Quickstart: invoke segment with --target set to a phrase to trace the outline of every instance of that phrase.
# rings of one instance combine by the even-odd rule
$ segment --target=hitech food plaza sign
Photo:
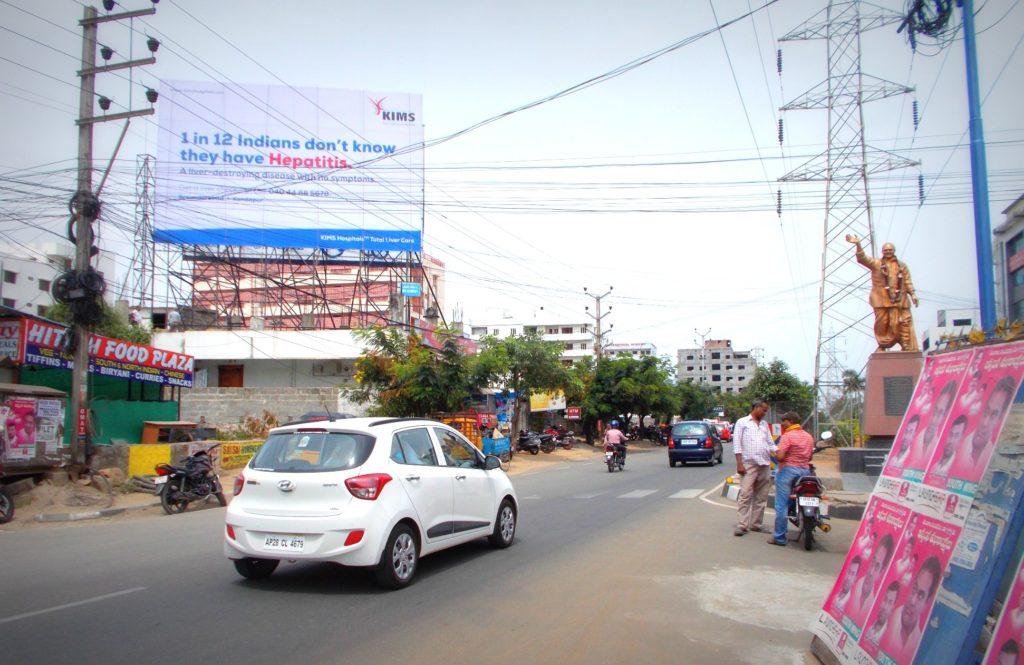
[[[99,375],[183,387],[193,387],[194,358],[188,355],[97,335],[91,335],[89,341],[89,373]],[[26,365],[63,369],[73,369],[73,356],[64,350],[66,337],[69,332],[65,327],[42,321],[23,319],[19,322],[24,330],[18,361]]]
[[[245,86],[206,82],[162,81],[159,111],[160,128],[156,174],[158,197],[154,238],[161,243],[378,251],[421,251],[423,174],[422,98],[413,94],[257,85]]]

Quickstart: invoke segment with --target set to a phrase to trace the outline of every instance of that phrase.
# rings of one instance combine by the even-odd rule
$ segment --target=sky
[[[258,0],[162,0],[154,16],[100,27],[100,42],[115,48],[118,58],[144,57],[147,34],[162,41],[155,65],[98,77],[97,92],[113,98],[116,110],[145,107],[143,91],[168,80],[406,92],[422,95],[424,134],[424,252],[446,263],[445,317],[477,325],[497,323],[589,322],[596,296],[615,288],[601,301],[608,343],[650,342],[665,356],[708,339],[731,339],[735,348],[782,360],[803,380],[814,381],[824,218],[823,183],[781,183],[777,180],[827,148],[826,112],[778,109],[823,80],[828,74],[824,41],[778,41],[826,6],[805,0],[714,0],[699,2],[579,0],[496,2],[382,0],[374,3],[320,0],[287,3]],[[876,243],[892,242],[912,273],[921,303],[914,313],[918,334],[934,324],[938,310],[978,307],[963,40],[957,31],[948,43],[921,42],[915,52],[893,25],[862,34],[862,71],[914,88],[916,92],[864,105],[865,141],[922,164],[870,179]],[[74,189],[82,3],[66,0],[0,1],[0,236],[11,249],[64,236],[67,198]],[[1003,223],[1002,211],[1024,193],[1024,91],[1024,9],[1019,0],[980,0],[976,9],[992,229]],[[157,153],[160,115],[133,120],[110,170],[100,246],[126,281],[132,255],[136,155]],[[869,317],[835,345],[839,364],[860,371],[874,347]],[[105,168],[119,143],[120,123],[102,123],[94,131],[94,159]],[[621,73],[541,104],[508,113],[621,68]],[[446,141],[436,141],[491,118],[496,120]],[[150,7],[145,0],[124,0],[121,10]],[[924,176],[925,203],[918,205],[918,173]],[[752,12],[750,16],[716,32],[709,29]],[[869,315],[866,287],[861,289],[862,315]],[[920,123],[913,128],[912,101],[917,99]],[[903,4],[882,0],[879,6],[897,11]],[[784,119],[784,142],[778,142],[778,118]],[[776,49],[782,47],[783,68],[777,73]],[[782,190],[782,215],[775,210],[778,189]]]

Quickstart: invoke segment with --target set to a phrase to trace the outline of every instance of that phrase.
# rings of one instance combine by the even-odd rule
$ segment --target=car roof
[[[446,426],[442,422],[424,418],[367,417],[357,417],[332,420],[314,420],[288,423],[271,430],[271,432],[291,431],[308,427],[338,431],[359,431],[371,433],[375,431],[395,429],[392,425],[406,424],[411,425],[418,424],[424,426]]]

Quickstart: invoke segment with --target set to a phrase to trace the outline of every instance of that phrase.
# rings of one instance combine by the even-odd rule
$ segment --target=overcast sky
[[[512,114],[425,151],[425,251],[447,264],[447,319],[457,307],[467,323],[586,321],[584,286],[599,294],[615,287],[604,303],[614,342],[650,342],[671,356],[701,338],[729,338],[735,347],[783,360],[804,380],[813,380],[824,205],[822,184],[784,184],[782,217],[775,211],[776,180],[826,148],[826,114],[821,111],[787,111],[783,146],[777,141],[778,108],[826,78],[824,42],[785,42],[782,75],[776,74],[778,39],[824,8],[824,2],[781,0],[745,19],[582,91]],[[607,73],[673,44],[761,7],[760,0],[658,1],[556,0],[507,3],[454,0],[357,2],[340,1],[162,0],[155,15],[127,25],[102,25],[99,39],[125,57],[144,57],[146,33],[163,41],[155,66],[98,78],[97,91],[113,98],[117,106],[143,107],[142,90],[168,79],[421,93],[426,140],[430,142]],[[881,175],[872,181],[876,241],[891,241],[910,268],[922,302],[915,312],[918,333],[935,324],[937,310],[977,307],[963,41],[921,44],[915,55],[893,25],[863,34],[863,71],[915,88],[917,92],[865,106],[867,142],[920,161],[923,166]],[[74,181],[82,4],[68,0],[0,1],[0,234],[6,243],[50,241],[64,234],[65,202]],[[992,228],[1003,222],[1002,210],[1024,193],[1023,50],[1024,9],[1017,0],[981,0],[977,14],[983,116],[988,148]],[[122,209],[103,230],[104,250],[128,267],[136,154],[156,154],[157,116],[133,121],[110,177],[106,204]],[[837,349],[840,363],[859,370],[875,346],[867,327],[847,335]],[[95,130],[95,160],[104,166],[113,153],[121,128],[106,122]],[[924,174],[926,205],[918,206],[918,173]],[[918,99],[921,125],[913,131],[911,100]],[[126,10],[151,6],[143,0],[124,0]]]

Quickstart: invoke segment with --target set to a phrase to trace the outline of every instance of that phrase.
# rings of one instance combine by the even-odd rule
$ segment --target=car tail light
[[[710,435],[706,437],[705,443],[705,447],[707,448],[711,448],[713,447],[712,438]]]
[[[344,543],[344,546],[350,546],[359,543],[362,539],[364,535],[364,530],[360,529],[358,530],[354,530],[349,533]]]
[[[244,475],[240,474],[235,477],[233,487],[233,495],[236,496],[240,494],[244,488],[245,480]]]
[[[670,435],[668,438],[668,442],[667,446],[671,449],[675,448],[675,442],[674,438]]]
[[[227,523],[226,528],[226,529],[228,537],[232,540],[237,540],[233,526]]]
[[[379,496],[385,486],[393,479],[390,475],[379,473],[358,476],[346,480],[345,484],[350,493],[356,498],[367,500],[376,500]]]

